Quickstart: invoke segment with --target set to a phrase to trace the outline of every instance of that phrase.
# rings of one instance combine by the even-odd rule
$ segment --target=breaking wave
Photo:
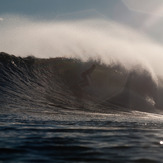
[[[162,79],[158,77],[158,84],[154,81],[149,71],[139,67],[141,66],[135,67],[131,70],[128,70],[119,63],[114,63],[107,65],[100,62],[100,60],[92,60],[84,61],[73,58],[56,58],[44,59],[36,58],[31,56],[23,58],[1,52],[0,57],[0,108],[22,108],[33,109],[42,108],[45,110],[50,107],[57,111],[64,110],[100,112],[104,113],[118,111],[131,111],[136,110],[148,112],[160,112],[163,105],[161,97],[163,97]],[[80,83],[82,79],[81,73],[87,70],[93,63],[97,66],[90,76],[89,85],[84,87],[80,86]]]

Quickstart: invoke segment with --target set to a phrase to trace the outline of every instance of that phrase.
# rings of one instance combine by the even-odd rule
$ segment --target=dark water
[[[144,114],[139,112],[133,113],[107,114],[109,115],[101,114],[89,114],[81,113],[73,114],[72,112],[59,115],[51,112],[47,113],[42,112],[36,113],[25,112],[27,113],[12,114],[10,113],[1,114],[0,133],[0,160],[6,162],[143,162],[141,163],[148,162],[162,162],[163,157],[162,155],[163,145],[161,145],[161,141],[163,141],[163,121],[161,116],[150,114]]]
[[[90,87],[81,89],[75,81],[80,81],[80,74],[85,68],[90,66],[92,62],[83,63],[77,60],[69,59],[38,59],[31,57],[25,58],[15,57],[1,52],[0,59],[0,140],[0,162],[95,162],[114,162],[153,163],[162,162],[163,158],[162,152],[163,150],[163,118],[161,108],[161,88],[156,86],[147,73],[143,74],[143,80],[140,75],[132,72],[128,73],[124,68],[116,65],[112,66],[104,66],[96,62],[97,69],[92,76],[96,82]],[[145,89],[141,93],[142,87],[132,82],[132,78],[144,81],[148,80],[150,87]],[[110,86],[109,86],[102,80],[96,81],[99,79],[106,79]]]

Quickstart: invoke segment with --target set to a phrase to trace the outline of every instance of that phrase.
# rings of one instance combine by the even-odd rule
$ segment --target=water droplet
[[[163,145],[163,141],[160,141],[160,144]]]

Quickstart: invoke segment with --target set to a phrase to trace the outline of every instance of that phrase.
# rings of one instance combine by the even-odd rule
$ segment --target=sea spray
[[[24,56],[33,55],[40,58],[69,57],[79,58],[83,60],[87,60],[91,58],[95,59],[100,58],[102,62],[106,64],[110,64],[112,62],[119,62],[125,66],[126,68],[130,69],[134,66],[139,64],[148,69],[152,72],[153,76],[158,74],[162,76],[162,72],[161,71],[162,67],[163,53],[163,49],[159,43],[155,42],[142,32],[134,30],[132,28],[107,19],[88,19],[59,21],[59,20],[39,22],[28,18],[8,15],[2,17],[6,17],[0,27],[0,36],[1,34],[0,42],[1,46],[0,51],[4,51],[17,56]]]

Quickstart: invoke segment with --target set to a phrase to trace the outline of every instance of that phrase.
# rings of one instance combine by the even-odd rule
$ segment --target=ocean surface
[[[151,74],[145,70],[141,70],[134,69],[131,71],[127,70],[120,64],[105,65],[98,61],[83,61],[76,59],[61,58],[41,59],[30,56],[25,58],[18,57],[4,53],[0,53],[0,162],[13,162],[17,163],[26,162],[52,162],[59,163],[63,162],[70,163],[82,162],[136,163],[163,163],[163,137],[162,90],[162,80],[160,77],[158,83],[155,82]],[[81,73],[89,68],[92,64],[96,64],[96,69],[92,72],[88,86],[84,87],[79,86],[82,80]]]

